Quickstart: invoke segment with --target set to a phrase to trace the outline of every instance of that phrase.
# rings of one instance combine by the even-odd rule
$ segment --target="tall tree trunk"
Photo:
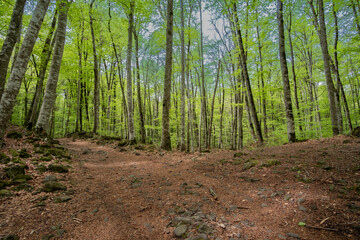
[[[185,103],[185,55],[185,43],[184,30],[185,26],[184,21],[184,11],[183,0],[180,0],[181,16],[181,32],[180,36],[181,40],[181,107],[180,105],[181,110],[180,129],[180,139],[181,137],[180,144],[180,149],[181,151],[185,151]]]
[[[92,0],[90,4],[89,13],[90,23],[92,42],[93,51],[94,63],[94,119],[93,132],[96,133],[98,129],[99,125],[99,120],[100,100],[100,93],[99,89],[100,85],[99,75],[98,68],[98,64],[96,48],[95,36],[94,31],[93,22],[94,20],[92,12],[92,8],[95,1],[96,0]]]
[[[43,92],[43,88],[46,71],[49,62],[51,57],[51,53],[53,48],[55,44],[55,37],[53,37],[56,25],[57,19],[58,11],[56,10],[53,17],[51,25],[50,30],[45,41],[41,55],[40,62],[40,68],[39,73],[38,80],[33,98],[31,104],[30,109],[26,117],[25,124],[29,131],[35,126],[40,108],[40,100]]]
[[[137,89],[138,109],[139,110],[140,122],[140,130],[141,140],[139,140],[143,143],[145,143],[146,138],[145,125],[143,113],[141,96],[140,79],[140,72],[139,55],[139,51],[138,32],[137,34],[135,30],[134,32],[135,46],[136,67]]]
[[[313,4],[313,0],[310,0],[309,2],[314,18],[314,24],[317,30],[320,41],[321,48],[323,57],[325,75],[328,94],[329,103],[330,107],[330,112],[332,125],[333,135],[339,135],[338,118],[338,113],[336,107],[336,103],[335,94],[336,90],[332,79],[330,61],[330,55],[328,49],[327,36],[325,22],[325,17],[323,0],[317,0],[319,11],[317,15]]]
[[[218,65],[216,77],[215,86],[213,94],[212,102],[211,107],[210,121],[208,129],[208,144],[206,144],[210,147],[211,136],[212,132],[213,119],[214,111],[215,100],[216,92],[219,80],[219,77],[221,65],[220,59],[218,62]]]
[[[221,105],[220,110],[220,117],[219,132],[219,136],[218,147],[221,148],[223,147],[223,136],[222,132],[223,128],[223,116],[225,100],[225,91],[224,84],[222,81],[222,96],[220,96],[219,100]]]
[[[348,126],[350,133],[352,130],[352,126],[349,109],[345,93],[340,77],[339,69],[338,52],[337,54],[338,48],[338,43],[339,35],[338,22],[337,13],[335,9],[335,3],[333,0],[333,12],[335,28],[335,32],[334,51],[334,66],[336,74],[337,84],[338,89],[341,95],[344,105],[345,114],[347,121]]]
[[[171,146],[170,123],[170,116],[171,90],[172,65],[172,56],[173,34],[173,0],[168,0],[167,13],[167,18],[166,41],[166,51],[165,66],[164,89],[163,105],[162,120],[162,129],[161,148],[167,150],[171,150]]]
[[[14,67],[2,96],[0,104],[0,143],[2,143],[8,121],[9,121],[16,101],[16,98],[19,92],[21,85],[22,80],[25,74],[30,57],[43,21],[43,20],[48,8],[50,0],[39,0],[31,18],[26,35],[24,39],[16,60]]]
[[[132,82],[131,69],[132,47],[132,38],[134,19],[134,8],[135,4],[134,0],[130,0],[130,11],[128,17],[129,21],[128,26],[128,36],[127,57],[126,61],[127,79],[127,92],[128,114],[128,139],[130,143],[132,143],[136,142],[135,137],[134,121],[133,114],[133,103]]]
[[[354,15],[354,21],[355,21],[359,36],[360,36],[360,27],[358,14],[356,8],[356,6],[354,0],[352,0],[352,3],[351,3]]]
[[[302,124],[300,110],[298,96],[297,82],[295,68],[295,60],[293,47],[292,40],[291,32],[292,20],[292,12],[290,11],[288,30],[288,34],[290,50],[291,57],[292,71],[294,86],[294,90],[295,106],[297,110],[298,119],[299,123],[299,131],[302,132]]]
[[[277,0],[277,19],[278,23],[279,43],[279,50],[281,69],[283,82],[284,100],[285,109],[286,113],[287,126],[288,142],[296,142],[295,128],[293,112],[292,108],[291,93],[287,66],[285,48],[285,36],[284,32],[283,13],[283,7],[282,0]]]
[[[79,128],[79,123],[81,126],[82,121],[79,119],[82,117],[81,114],[81,109],[82,111],[81,104],[81,92],[82,74],[83,76],[82,69],[82,49],[84,37],[83,38],[84,30],[84,21],[80,21],[80,26],[81,30],[80,41],[78,38],[77,45],[79,61],[78,66],[79,68],[77,86],[77,98],[76,117],[75,132],[79,132],[78,131],[83,128],[80,126]]]
[[[13,50],[21,31],[22,19],[25,4],[27,0],[16,0],[9,26],[6,37],[2,46],[0,53],[0,100],[4,90],[8,68],[11,57]]]
[[[205,145],[206,150],[207,149],[209,148],[207,138],[207,126],[208,128],[207,119],[207,106],[206,102],[207,102],[206,96],[205,83],[205,77],[204,60],[203,39],[203,30],[202,21],[203,23],[202,16],[202,7],[201,5],[202,1],[199,1],[200,15],[200,49],[201,69],[201,87],[200,85],[201,91],[201,117],[204,131],[204,135],[203,137]],[[202,138],[198,140],[202,141]],[[199,150],[201,153],[201,148]],[[201,127],[200,130],[201,132]]]
[[[64,49],[66,33],[66,26],[67,22],[68,10],[71,4],[66,0],[62,0],[59,6],[59,18],[57,26],[56,35],[56,39],[52,61],[50,68],[49,76],[45,90],[43,102],[40,111],[36,127],[37,132],[42,132],[48,129],[49,122],[50,116],[53,110],[55,104],[56,96],[56,91],[57,85],[61,64]]]
[[[254,128],[259,144],[263,144],[263,139],[261,129],[258,118],[254,101],[251,88],[249,76],[247,68],[246,57],[243,43],[241,33],[238,17],[238,16],[236,4],[234,1],[233,5],[233,9],[234,21],[237,33],[237,37],[239,42],[241,63],[243,74],[248,96],[247,98],[249,103],[249,108],[252,119],[254,126]]]

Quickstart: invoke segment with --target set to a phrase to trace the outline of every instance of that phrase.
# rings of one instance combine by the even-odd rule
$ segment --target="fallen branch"
[[[209,189],[210,193],[216,201],[217,199],[218,201],[217,195],[213,188],[211,186]]]
[[[336,229],[335,229],[320,227],[306,225],[307,228],[310,228],[320,230],[331,231],[335,231],[335,232],[340,230]]]

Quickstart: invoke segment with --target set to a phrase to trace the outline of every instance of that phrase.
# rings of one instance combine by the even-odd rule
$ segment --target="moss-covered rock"
[[[244,162],[242,169],[243,170],[248,170],[256,166],[258,162],[256,161],[249,161],[245,163]]]
[[[59,149],[55,148],[50,148],[52,149],[48,149],[47,152],[51,155],[55,157],[60,158],[71,159],[71,156],[64,150]]]
[[[43,156],[38,159],[40,161],[44,161],[48,162],[52,160],[52,157],[48,156]]]
[[[56,197],[53,199],[55,203],[59,203],[66,202],[72,199],[72,197],[68,196],[59,196],[61,197]]]
[[[46,166],[44,165],[39,165],[35,168],[37,172],[42,173],[46,172],[48,170]]]
[[[237,153],[235,153],[233,157],[236,158],[240,157],[248,155],[246,154],[248,153],[239,152]]]
[[[6,164],[10,162],[10,158],[4,153],[0,153],[0,164]]]
[[[30,184],[26,183],[22,183],[12,188],[13,191],[19,191],[23,190],[28,191],[32,191],[33,189],[33,188]]]
[[[23,136],[20,132],[14,131],[12,131],[7,134],[7,138],[17,139],[21,139]]]
[[[20,150],[19,153],[19,157],[22,158],[27,158],[31,157],[31,153],[30,155],[27,151],[28,150],[24,148]]]
[[[8,197],[13,195],[11,191],[5,189],[1,189],[0,192],[0,198],[3,197]]]
[[[119,141],[117,145],[119,146],[117,147],[122,147],[127,145],[128,143],[128,141],[126,140],[123,140]]]
[[[277,165],[281,165],[281,162],[278,160],[267,160],[265,163],[261,164],[261,167],[271,167]]]
[[[69,167],[67,166],[62,165],[58,164],[51,164],[48,166],[48,170],[52,171],[53,172],[64,173],[68,172]]]
[[[15,234],[11,234],[4,236],[3,240],[19,240],[20,238]]]
[[[0,181],[0,189],[4,189],[6,187],[11,185],[11,181],[1,180]]]
[[[17,163],[23,165],[27,164],[18,157],[14,157],[10,160],[14,163]]]
[[[22,175],[25,175],[25,169],[28,167],[25,165],[13,165],[4,169],[6,173],[7,176],[11,179],[18,179],[16,178]]]
[[[56,191],[63,190],[63,191],[67,189],[68,188],[64,185],[56,181],[49,181],[44,184],[43,190],[46,192],[52,192]]]

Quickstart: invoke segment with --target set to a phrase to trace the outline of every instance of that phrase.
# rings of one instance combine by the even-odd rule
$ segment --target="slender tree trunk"
[[[311,9],[315,18],[314,23],[317,30],[320,41],[324,64],[324,69],[325,75],[328,94],[329,103],[330,107],[330,112],[332,124],[333,135],[339,135],[338,118],[338,113],[336,107],[336,103],[335,94],[336,90],[332,79],[330,61],[330,55],[328,49],[327,36],[326,32],[325,19],[324,7],[323,0],[317,0],[319,12],[317,16],[315,9],[313,5],[313,0],[310,0],[309,4],[310,4]]]
[[[259,144],[263,144],[263,139],[261,129],[258,118],[252,93],[249,76],[247,68],[246,57],[240,29],[239,22],[237,14],[237,9],[235,1],[233,4],[233,8],[234,20],[238,38],[240,50],[241,63],[243,72],[243,75],[247,91],[248,96],[249,108],[257,138]]]
[[[297,110],[298,119],[299,123],[299,131],[302,132],[302,124],[300,110],[298,96],[297,81],[295,69],[295,60],[293,47],[292,40],[291,32],[292,20],[292,13],[290,10],[290,16],[288,30],[288,34],[290,50],[291,57],[292,71],[294,86],[294,90],[295,106]]]
[[[12,53],[16,43],[21,30],[22,20],[23,13],[26,0],[16,0],[12,15],[7,33],[6,37],[2,46],[0,54],[0,99],[1,99],[4,89],[6,81],[6,77],[8,72],[8,68]]]
[[[140,119],[140,128],[141,142],[144,143],[145,143],[146,138],[145,125],[142,107],[141,93],[140,82],[140,73],[139,54],[139,49],[138,34],[135,32],[134,31],[135,47],[136,67],[137,87],[137,91],[138,107]]]
[[[80,40],[78,38],[77,45],[79,61],[78,65],[79,69],[79,74],[77,84],[77,98],[76,117],[75,132],[77,132],[83,127],[79,127],[79,123],[83,122],[80,120],[81,116],[81,92],[82,74],[82,52],[84,28],[84,21],[80,22],[81,33]]]
[[[168,0],[167,13],[167,18],[166,41],[166,51],[165,66],[164,89],[163,105],[162,120],[162,129],[161,148],[167,150],[171,150],[171,146],[170,123],[170,106],[171,100],[170,96],[171,92],[171,87],[172,65],[172,56],[173,34],[173,0]]]
[[[285,48],[285,36],[284,32],[283,13],[283,7],[282,0],[277,0],[277,19],[278,23],[279,41],[279,50],[281,69],[283,82],[284,98],[284,102],[286,114],[287,125],[288,141],[291,142],[296,142],[295,128],[293,112],[292,108],[291,93],[287,66]]]
[[[211,136],[212,132],[213,119],[214,111],[215,100],[216,92],[219,80],[219,75],[220,73],[221,63],[219,59],[218,65],[216,78],[214,91],[213,94],[212,102],[211,107],[210,122],[208,130],[208,146],[210,147]]]
[[[180,139],[181,137],[180,144],[180,149],[181,151],[185,151],[185,103],[185,55],[185,43],[184,30],[185,26],[184,21],[184,11],[183,0],[180,0],[181,16],[181,32],[180,36],[181,40],[181,107],[180,105],[181,110],[180,129]]]
[[[31,18],[26,35],[24,39],[16,60],[14,67],[2,96],[0,104],[0,143],[2,143],[8,121],[9,121],[16,101],[16,98],[19,92],[21,85],[22,80],[25,74],[30,57],[43,21],[43,20],[48,8],[50,0],[39,0]]]
[[[70,5],[67,0],[62,0],[59,6],[59,18],[56,33],[56,40],[52,62],[50,68],[49,76],[45,90],[43,102],[40,111],[38,120],[36,126],[36,130],[41,133],[48,129],[49,122],[50,116],[53,110],[55,104],[57,84],[60,70],[65,41],[66,32],[67,16]]]
[[[95,36],[94,31],[93,22],[94,20],[92,12],[93,5],[95,1],[96,0],[92,0],[90,4],[89,13],[92,42],[93,51],[94,63],[94,119],[93,132],[96,134],[99,126],[99,120],[100,100],[100,94],[99,90],[100,84],[98,68],[98,64],[96,48]]]
[[[222,82],[222,101],[220,96],[220,100],[221,106],[220,111],[220,115],[219,132],[219,136],[218,147],[221,148],[223,147],[223,129],[223,116],[225,101],[225,92],[224,83]]]
[[[352,126],[349,109],[345,93],[340,77],[339,69],[338,52],[337,54],[338,48],[338,43],[339,35],[338,22],[337,13],[335,10],[335,3],[333,0],[333,12],[335,28],[335,32],[334,51],[334,66],[336,74],[337,82],[338,89],[341,95],[344,105],[345,114],[347,121],[348,126],[350,133],[352,130]]]
[[[354,20],[358,31],[359,37],[360,35],[360,27],[358,14],[356,8],[356,6],[354,0],[352,0],[352,3],[351,3],[354,15]]]
[[[126,64],[127,76],[127,92],[128,114],[128,139],[130,143],[132,143],[136,142],[135,137],[134,121],[133,114],[133,103],[132,82],[131,69],[132,47],[132,38],[134,19],[134,10],[135,4],[134,0],[130,0],[130,11],[128,16],[129,20],[128,33],[128,43]]]
[[[31,103],[30,110],[26,118],[25,124],[29,131],[35,126],[40,108],[40,100],[43,92],[43,88],[46,71],[49,62],[51,57],[51,53],[53,48],[55,44],[55,36],[53,37],[56,25],[57,19],[58,11],[55,11],[52,21],[50,30],[45,41],[41,55],[40,62],[40,67],[38,80],[33,98]]]

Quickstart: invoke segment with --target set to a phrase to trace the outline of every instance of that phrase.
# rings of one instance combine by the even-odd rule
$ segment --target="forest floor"
[[[4,187],[0,201],[0,239],[11,239],[8,234],[21,239],[143,239],[174,239],[178,238],[197,239],[325,239],[360,239],[360,138],[341,136],[273,147],[247,148],[240,152],[216,150],[206,153],[163,152],[152,146],[136,146],[118,147],[116,143],[105,143],[93,140],[65,138],[53,143],[47,143],[33,136],[25,136],[19,139],[6,139],[6,146],[3,152],[12,156],[11,162],[0,164],[0,178],[7,179],[8,169],[17,164],[27,164],[25,173],[33,178],[17,185]],[[29,153],[27,158],[16,157],[14,149]],[[67,188],[52,188],[43,181],[59,183]],[[68,171],[60,172],[48,164],[65,166]],[[59,149],[57,153],[48,149]],[[71,162],[66,152],[72,156]],[[45,166],[45,170],[41,171],[41,166]]]

